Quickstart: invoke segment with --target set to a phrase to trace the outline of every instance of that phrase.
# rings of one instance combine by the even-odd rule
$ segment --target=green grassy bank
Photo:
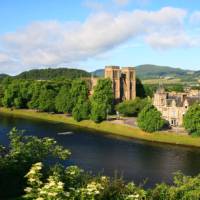
[[[15,116],[21,116],[29,118],[34,118],[55,122],[59,122],[74,125],[93,129],[104,132],[110,134],[127,137],[135,139],[140,139],[153,142],[160,142],[164,143],[182,145],[187,146],[200,147],[200,138],[188,136],[186,135],[177,135],[173,133],[165,133],[159,132],[151,134],[150,133],[146,133],[142,131],[138,128],[129,127],[125,125],[114,124],[107,122],[103,122],[99,124],[94,123],[90,120],[85,120],[80,122],[76,122],[72,117],[66,117],[65,115],[59,114],[50,114],[41,112],[37,112],[32,110],[26,110],[22,109],[16,110],[12,110],[4,108],[0,108],[0,113],[7,114]]]

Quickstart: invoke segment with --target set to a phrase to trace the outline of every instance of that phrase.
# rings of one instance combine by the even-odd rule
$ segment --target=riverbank
[[[124,125],[110,123],[106,121],[99,124],[97,124],[90,120],[85,120],[80,122],[76,122],[72,117],[67,117],[66,115],[62,114],[52,114],[41,112],[37,112],[33,110],[29,110],[21,109],[13,110],[5,108],[0,108],[0,113],[5,114],[14,115],[12,116],[31,118],[35,118],[48,121],[64,123],[73,125],[87,128],[94,129],[98,131],[101,131],[105,133],[126,137],[149,141],[153,142],[157,142],[171,144],[182,145],[187,146],[200,147],[200,138],[188,136],[186,135],[178,135],[174,133],[170,133],[158,132],[152,134],[144,132],[138,128],[131,127]]]

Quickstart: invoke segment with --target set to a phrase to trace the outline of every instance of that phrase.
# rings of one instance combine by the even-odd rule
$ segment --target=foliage
[[[13,129],[9,134],[10,145],[9,148],[1,148],[0,165],[0,189],[1,187],[0,194],[0,198],[6,197],[11,196],[9,197],[16,196],[21,194],[25,185],[24,175],[27,173],[31,166],[33,164],[37,162],[43,162],[49,159],[55,158],[64,159],[64,160],[68,158],[70,154],[70,152],[62,147],[63,146],[58,145],[56,141],[50,138],[44,138],[40,139],[34,136],[24,136],[22,131],[20,131]]]
[[[40,111],[51,112],[55,112],[55,103],[56,93],[54,89],[52,88],[48,88],[48,85],[47,87],[43,87],[43,88],[40,93],[39,100],[39,107],[38,107]]]
[[[77,103],[79,98],[84,99],[86,99],[88,97],[89,91],[87,85],[85,81],[80,79],[77,79],[72,82],[71,92],[70,90],[71,96],[72,108],[74,108],[76,104]]]
[[[24,136],[22,132],[13,129],[9,135],[10,141],[10,147],[6,149],[5,147],[0,146],[0,189],[0,199],[7,199],[8,196],[15,198],[19,195],[19,199],[38,200],[61,200],[65,199],[72,200],[124,200],[194,200],[200,200],[200,174],[194,177],[186,176],[179,172],[175,174],[173,184],[169,185],[165,183],[158,184],[153,188],[146,190],[139,186],[135,185],[133,182],[127,183],[121,178],[110,178],[102,175],[96,176],[88,173],[76,166],[69,166],[66,168],[60,164],[52,165],[42,164],[50,157],[66,159],[70,156],[70,152],[57,144],[55,140],[48,138],[39,139],[39,138],[32,136]],[[24,182],[26,178],[27,183]]]
[[[57,112],[62,113],[67,113],[65,112],[70,113],[72,110],[71,95],[70,91],[71,87],[71,83],[69,82],[66,83],[66,84],[62,86],[55,100],[55,105]]]
[[[112,81],[109,79],[99,79],[97,84],[94,89],[94,92],[91,99],[91,119],[96,122],[100,122],[106,119],[107,115],[107,112],[111,112],[112,110],[113,101],[114,97],[112,87]]]
[[[165,122],[161,117],[161,113],[152,105],[148,105],[139,113],[137,121],[138,122],[138,126],[143,130],[147,132],[154,132],[160,130],[164,127],[165,123]]]
[[[42,82],[34,82],[32,85],[31,90],[32,96],[31,94],[31,99],[28,103],[28,108],[33,109],[39,109],[39,103],[40,103],[39,101],[40,93],[42,89]]]
[[[200,199],[200,175],[194,176],[196,177],[185,176],[181,173],[179,172],[175,174],[173,184],[174,185],[170,186],[164,183],[160,184],[157,184],[155,188],[149,191],[148,198],[146,199],[153,200],[180,200],[178,199],[187,200],[196,200]]]
[[[137,76],[136,79],[136,96],[142,98],[144,98],[148,96],[146,93],[145,88],[141,81]]]
[[[18,81],[15,80],[10,83],[10,84],[4,86],[6,87],[4,93],[4,97],[2,98],[2,102],[3,106],[8,107],[25,108],[27,108],[27,104],[29,100],[30,102],[31,96],[30,90],[31,82],[27,81],[18,80]]]
[[[28,199],[38,199],[43,200],[47,199],[54,200],[60,200],[64,199],[75,200],[73,199],[82,200],[96,200],[94,199],[103,200],[111,200],[115,199],[122,200],[140,200],[145,199],[146,193],[144,190],[138,187],[133,183],[125,184],[123,180],[119,179],[114,179],[113,181],[109,178],[105,176],[95,177],[91,175],[85,176],[85,172],[76,166],[71,166],[66,169],[60,173],[57,173],[57,171],[52,171],[52,173],[45,179],[41,172],[42,168],[42,163],[35,163],[26,175],[28,183],[28,187],[25,188],[26,195],[25,193],[24,197]],[[82,180],[80,179],[82,176]]]
[[[195,104],[191,106],[190,106],[189,110],[186,113],[183,119],[183,122],[184,126],[189,133],[193,135],[197,135],[200,136],[200,104]]]
[[[86,99],[79,97],[79,98],[74,108],[73,109],[72,115],[75,120],[79,122],[79,121],[87,119],[89,119],[90,111],[90,103],[88,99]]]
[[[82,77],[90,77],[90,73],[87,72],[83,70],[75,69],[64,68],[60,68],[54,69],[51,68],[47,69],[36,69],[24,72],[14,77],[16,79],[34,80],[50,80],[58,78],[72,79]]]
[[[137,116],[146,105],[150,103],[148,99],[141,99],[138,97],[135,98],[137,99],[121,102],[123,103],[119,103],[116,107],[116,110],[121,114],[125,116]]]

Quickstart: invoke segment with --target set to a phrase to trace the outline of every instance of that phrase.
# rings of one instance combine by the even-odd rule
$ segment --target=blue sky
[[[194,0],[119,0],[75,0],[71,1],[67,0],[2,0],[0,3],[0,73],[18,74],[22,71],[37,68],[64,66],[68,67],[77,67],[91,71],[109,65],[134,66],[142,64],[154,64],[168,66],[178,67],[186,69],[200,70],[200,61],[199,57],[200,47],[200,0]]]

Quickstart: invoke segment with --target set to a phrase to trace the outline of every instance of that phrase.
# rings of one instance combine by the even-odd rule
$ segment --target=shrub
[[[140,113],[138,117],[137,123],[138,121],[138,126],[143,130],[147,132],[154,132],[160,130],[164,127],[165,123],[165,120],[161,118],[161,113],[152,105],[147,105]]]
[[[186,129],[190,134],[200,136],[200,104],[195,104],[191,106],[185,115],[183,121],[184,126]]]
[[[144,107],[148,104],[149,104],[149,100],[147,99],[141,99],[138,97],[135,98],[137,99],[121,102],[123,103],[119,103],[116,107],[116,110],[121,114],[125,116],[138,116],[138,115]]]

